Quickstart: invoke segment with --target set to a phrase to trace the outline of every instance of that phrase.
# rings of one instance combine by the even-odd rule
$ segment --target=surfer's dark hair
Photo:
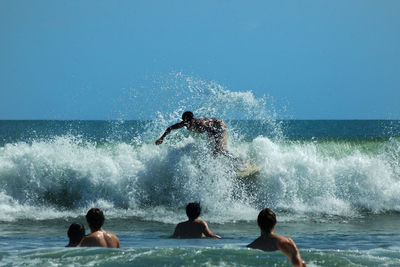
[[[93,208],[89,210],[86,215],[86,219],[88,223],[91,230],[96,230],[100,229],[103,225],[105,220],[103,212],[99,209],[97,208]]]
[[[83,225],[79,223],[72,223],[69,228],[67,233],[69,240],[70,238],[70,243],[74,243],[75,244],[79,243],[85,234],[85,229]]]
[[[185,121],[189,121],[193,119],[194,117],[194,116],[193,112],[189,111],[185,111],[182,115],[182,120]]]
[[[192,220],[196,219],[200,216],[201,212],[201,208],[200,203],[196,202],[191,202],[193,203],[189,203],[186,207],[186,213],[189,219]]]
[[[265,233],[270,233],[275,226],[277,222],[275,213],[270,209],[268,208],[266,208],[259,213],[257,220],[257,222],[261,230],[267,232]]]

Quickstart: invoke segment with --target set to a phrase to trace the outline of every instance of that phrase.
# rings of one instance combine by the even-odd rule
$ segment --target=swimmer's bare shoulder
[[[170,237],[175,238],[179,238],[181,236],[182,228],[184,227],[184,223],[186,222],[180,222],[182,223],[178,223],[172,236]]]
[[[197,219],[196,221],[203,227],[203,232],[206,237],[219,238],[221,238],[221,236],[217,235],[210,230],[206,221]]]
[[[299,251],[295,243],[291,238],[284,236],[278,236],[277,234],[278,240],[277,247],[289,258],[293,266],[297,266],[304,267],[306,266],[306,263],[301,259]]]
[[[96,231],[96,232],[91,233],[83,238],[81,242],[78,246],[81,247],[106,247],[107,245],[103,237],[102,238],[102,234],[100,231]]]
[[[120,242],[117,236],[114,234],[110,232],[106,232],[106,241],[109,248],[121,248]]]

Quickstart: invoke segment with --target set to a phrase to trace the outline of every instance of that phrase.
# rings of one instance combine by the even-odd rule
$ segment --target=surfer
[[[72,223],[69,228],[67,233],[69,240],[69,242],[67,246],[65,247],[77,247],[80,242],[85,235],[85,228],[82,224],[78,223]]]
[[[214,156],[219,154],[223,154],[227,156],[230,156],[229,152],[226,150],[227,144],[227,132],[225,123],[221,120],[214,118],[194,118],[194,114],[190,111],[187,111],[182,114],[182,121],[173,125],[168,127],[164,133],[155,143],[158,145],[162,144],[164,138],[173,130],[179,129],[185,127],[190,131],[198,133],[207,133],[210,138],[214,141]]]
[[[300,254],[295,243],[291,238],[275,234],[274,232],[274,228],[277,222],[275,213],[271,209],[266,208],[259,213],[257,221],[261,232],[261,236],[255,240],[250,244],[246,246],[254,249],[259,249],[265,251],[272,251],[281,250],[290,260],[293,266],[297,266],[301,267],[306,266],[306,263],[301,259]]]
[[[105,220],[103,211],[97,208],[93,208],[88,211],[86,215],[86,219],[91,231],[91,233],[84,238],[79,245],[81,247],[95,247],[116,248],[121,248],[120,242],[117,236],[109,232],[102,229]]]
[[[199,203],[195,202],[189,203],[186,207],[186,213],[188,217],[188,221],[182,222],[177,225],[173,234],[171,238],[202,238],[207,237],[218,238],[222,238],[218,235],[217,235],[210,231],[207,223],[203,220],[199,220],[198,218],[201,212],[201,207]]]

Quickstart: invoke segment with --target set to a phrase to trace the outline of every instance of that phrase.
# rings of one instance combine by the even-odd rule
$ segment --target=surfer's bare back
[[[179,129],[185,127],[189,130],[193,132],[200,133],[207,133],[209,137],[214,140],[214,155],[221,153],[228,154],[226,149],[227,143],[227,132],[225,123],[221,120],[214,118],[194,118],[192,111],[187,111],[182,114],[182,121],[173,125],[168,127],[164,133],[155,143],[158,145],[162,143],[165,136],[169,134],[173,130]]]

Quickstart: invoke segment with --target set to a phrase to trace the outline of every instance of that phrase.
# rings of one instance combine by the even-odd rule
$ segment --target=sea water
[[[211,87],[205,94],[203,90],[196,95],[197,106],[186,107],[187,103],[183,103],[173,112],[160,114],[151,120],[83,121],[0,121],[0,266],[150,266],[290,266],[289,260],[280,252],[267,253],[245,247],[259,235],[256,219],[260,210],[268,206],[277,213],[276,233],[289,236],[296,242],[302,257],[309,266],[400,266],[400,121],[393,120],[357,121],[315,121],[277,120],[271,115],[265,98],[258,99],[248,92],[238,93]],[[209,115],[224,119],[228,128],[229,152],[246,162],[258,165],[261,173],[246,180],[237,179],[230,159],[223,156],[213,157],[208,138],[182,129],[173,132],[166,137],[162,145],[156,146],[154,142],[170,124],[178,122],[182,111],[189,108],[201,117]],[[102,208],[106,217],[104,228],[118,235],[123,249],[81,248],[63,248],[68,243],[66,232],[71,222],[82,222],[88,228],[84,216],[91,207]],[[186,221],[185,204],[198,200],[203,208],[201,218],[207,221],[211,230],[224,238],[221,239],[169,239],[177,222]],[[233,120],[227,110],[236,110],[239,118]],[[214,99],[213,105],[202,100],[203,94],[206,100]]]

